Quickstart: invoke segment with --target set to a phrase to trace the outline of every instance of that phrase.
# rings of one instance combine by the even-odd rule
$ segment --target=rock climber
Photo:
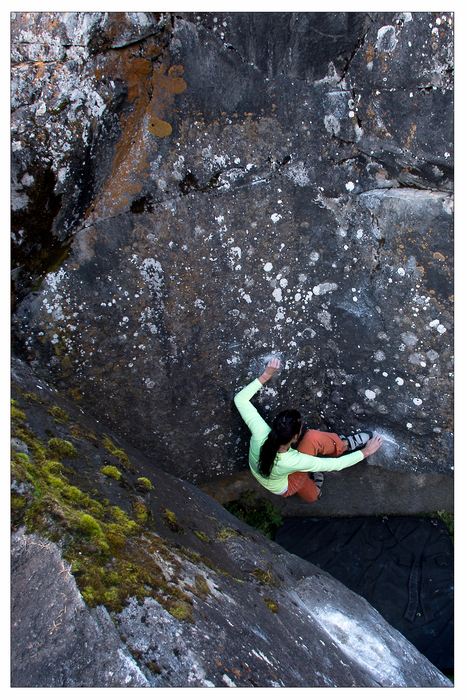
[[[362,432],[346,437],[331,433],[306,429],[298,410],[285,410],[277,415],[271,428],[249,401],[277,371],[280,367],[280,359],[274,358],[269,361],[263,373],[235,395],[234,402],[242,417],[252,432],[249,451],[249,464],[254,477],[267,489],[276,494],[287,497],[297,493],[304,501],[311,502],[316,501],[322,494],[323,472],[340,470],[354,465],[377,451],[382,446],[383,438],[370,432]]]

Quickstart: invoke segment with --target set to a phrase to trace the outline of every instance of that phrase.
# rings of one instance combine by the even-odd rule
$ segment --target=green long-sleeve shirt
[[[278,453],[269,478],[262,477],[258,471],[258,461],[261,447],[271,429],[264,419],[260,416],[256,408],[251,404],[250,400],[262,386],[260,380],[256,379],[235,395],[234,402],[242,417],[252,433],[250,442],[249,455],[249,466],[255,478],[266,488],[276,494],[283,494],[288,489],[288,475],[297,472],[318,472],[341,470],[351,466],[363,460],[364,456],[360,450],[337,458],[322,458],[303,454],[292,448],[285,453]]]

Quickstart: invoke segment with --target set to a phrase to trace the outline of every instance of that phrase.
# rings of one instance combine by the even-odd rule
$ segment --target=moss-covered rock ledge
[[[28,367],[14,358],[12,376],[12,687],[364,687],[451,686],[450,682],[392,628],[367,603],[316,567],[290,554],[236,518],[214,500],[190,484],[157,469],[157,454],[149,461],[36,378]]]

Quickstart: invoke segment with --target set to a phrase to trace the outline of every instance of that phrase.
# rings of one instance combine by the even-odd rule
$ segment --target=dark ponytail
[[[302,425],[302,421],[300,413],[295,410],[286,410],[277,415],[272,425],[272,428],[261,448],[259,460],[258,459],[259,472],[262,476],[268,478],[272,470],[277,454],[279,447],[288,443],[294,436],[300,432]]]

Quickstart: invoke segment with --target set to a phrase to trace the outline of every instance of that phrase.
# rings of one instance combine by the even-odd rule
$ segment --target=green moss
[[[47,450],[39,440],[33,435],[32,431],[25,429],[20,429],[13,427],[12,430],[12,436],[24,441],[31,453],[33,459],[38,462],[42,462],[47,456]]]
[[[51,475],[48,475],[47,480],[48,483],[55,488],[62,489],[66,486],[66,481],[62,478]]]
[[[63,490],[63,494],[66,499],[75,503],[82,501],[85,497],[82,491],[78,488],[74,486],[69,486]]]
[[[253,574],[257,578],[265,585],[271,586],[280,587],[281,585],[280,581],[269,571],[264,570],[259,568],[255,568]]]
[[[80,529],[87,535],[91,537],[97,537],[101,536],[102,532],[100,526],[94,517],[88,514],[83,514],[80,519]]]
[[[57,406],[54,406],[46,412],[48,413],[58,420],[63,422],[67,422],[69,420],[69,416],[68,415],[64,410]]]
[[[167,526],[170,530],[177,534],[187,534],[183,528],[177,521],[175,514],[171,511],[165,508],[162,512],[163,521]]]
[[[204,532],[200,531],[194,531],[197,537],[202,540],[202,541],[207,543],[210,542],[210,539]]]
[[[101,467],[100,472],[105,475],[117,481],[121,480],[122,476],[121,472],[115,467],[113,466],[106,466],[102,468]]]
[[[193,601],[183,587],[174,583],[182,569],[180,557],[200,564],[205,562],[193,551],[184,556],[181,548],[174,554],[162,538],[147,528],[146,524],[152,517],[151,511],[142,503],[133,504],[134,519],[121,508],[111,506],[107,499],[96,500],[93,496],[99,493],[94,489],[86,492],[78,472],[64,466],[60,458],[78,455],[71,442],[55,438],[44,443],[30,429],[13,420],[17,437],[25,442],[29,450],[28,454],[12,452],[12,477],[15,481],[11,502],[12,520],[14,526],[24,523],[28,532],[37,532],[52,541],[60,541],[64,559],[68,562],[84,599],[89,606],[103,605],[111,612],[119,612],[131,596],[141,600],[149,596],[159,601],[170,614],[185,622],[193,622]],[[165,520],[176,533],[184,532],[172,511],[164,509]],[[184,584],[187,590],[200,596],[207,595],[207,587],[201,576],[192,590]],[[170,583],[155,558],[170,562]],[[122,475],[116,467],[103,467],[114,476]],[[24,485],[19,494],[16,486]]]
[[[109,510],[112,517],[114,518],[115,522],[108,525],[108,530],[114,534],[121,534],[126,537],[136,534],[140,529],[136,522],[128,517],[124,511],[117,507],[111,507]]]
[[[152,516],[151,510],[144,505],[145,504],[139,503],[134,504],[135,516],[138,522],[142,523],[146,523]]]
[[[35,404],[45,404],[44,400],[34,393],[24,393],[22,394],[24,398],[24,399],[30,403]]]
[[[193,611],[193,607],[187,602],[177,600],[171,601],[173,600],[164,601],[163,604],[164,608],[174,617],[179,620],[194,623]]]
[[[61,473],[65,469],[62,463],[54,460],[44,460],[41,465],[42,470],[47,473],[54,474]]]
[[[21,422],[25,422],[26,421],[26,417],[25,413],[18,409],[17,406],[18,405],[16,401],[12,399],[11,402],[11,418],[15,421]]]
[[[275,614],[279,612],[279,609],[278,604],[272,599],[267,597],[263,599],[265,603],[271,612],[275,613]]]
[[[149,479],[142,477],[141,477],[136,480],[136,481],[138,484],[149,490],[151,490],[153,487]]]
[[[104,435],[103,445],[108,452],[114,456],[127,468],[134,473],[134,470],[126,453],[122,450],[117,448],[108,437],[109,436]]]
[[[207,582],[205,578],[199,574],[195,574],[195,583],[193,593],[202,600],[205,600],[208,595],[210,595],[210,590],[208,586]]]
[[[78,452],[71,442],[58,438],[53,438],[48,441],[48,446],[52,453],[56,455],[60,458],[65,458],[74,459],[80,456]]]
[[[12,492],[10,503],[12,511],[14,515],[14,519],[17,520],[22,514],[25,508],[27,507],[28,503],[27,499],[22,496],[17,495]]]
[[[217,533],[217,539],[221,541],[224,541],[229,538],[238,536],[236,532],[231,528],[227,528]]]
[[[13,451],[12,453],[11,468],[11,478],[22,482],[26,481],[30,482],[31,480],[28,469],[32,469],[33,466],[29,459],[28,455],[21,453],[17,453]]]

